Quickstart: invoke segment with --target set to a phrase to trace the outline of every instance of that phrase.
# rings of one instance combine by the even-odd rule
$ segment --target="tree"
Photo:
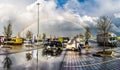
[[[28,30],[26,34],[26,38],[29,40],[33,39],[32,38],[33,34],[32,32]],[[32,56],[32,54],[28,52],[27,54],[26,52],[26,57],[27,61],[31,60],[32,58],[31,54]],[[30,51],[30,46],[29,49]],[[33,41],[31,41],[31,42],[32,42]]]
[[[6,70],[9,70],[11,68],[12,62],[11,60],[7,55],[2,63],[5,65],[3,67],[8,69]]]
[[[7,39],[11,37],[12,33],[12,26],[10,22],[7,26],[4,26],[4,35]]]
[[[43,39],[47,38],[46,37],[46,34],[44,32],[42,38]]]
[[[30,53],[26,53],[26,57],[27,61],[31,60],[32,58],[32,54]]]
[[[6,39],[9,39],[11,37],[12,33],[12,26],[10,20],[8,25],[3,27],[4,28],[4,32],[3,33]],[[8,69],[6,70],[9,70],[11,68],[12,62],[11,60],[7,55],[3,62],[4,64],[4,66],[3,67]]]
[[[32,40],[33,33],[32,32],[28,30],[26,34],[26,38],[30,40],[31,38]]]
[[[105,34],[103,36],[104,40],[102,41],[104,41],[103,52],[105,52],[105,46],[106,42],[105,44],[106,33],[108,33],[111,29],[111,19],[107,16],[104,16],[100,17],[97,23],[97,29],[100,34]]]
[[[91,32],[89,27],[85,27],[86,32],[85,33],[85,38],[87,42],[88,40],[91,36]]]
[[[81,38],[85,37],[84,36],[84,35],[80,33],[79,36]]]

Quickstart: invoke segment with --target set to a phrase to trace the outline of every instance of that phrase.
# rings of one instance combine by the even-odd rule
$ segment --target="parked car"
[[[45,47],[43,50],[43,54],[46,54],[47,56],[47,54],[55,56],[53,55],[59,55],[62,51],[62,43],[58,41],[51,41],[49,42],[44,45]]]
[[[79,44],[75,43],[75,41],[71,40],[67,43],[66,49],[69,50],[73,50],[73,51],[79,48],[78,47],[77,45]]]
[[[26,47],[32,47],[32,45],[31,41],[27,40],[25,40],[23,45]]]
[[[12,38],[10,38],[6,39],[5,37],[3,44],[12,45],[22,45],[23,43],[23,39],[22,38],[14,37]]]

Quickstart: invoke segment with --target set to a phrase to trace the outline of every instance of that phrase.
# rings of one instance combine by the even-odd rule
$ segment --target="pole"
[[[37,3],[38,7],[38,36],[39,34],[39,7],[40,3]]]
[[[37,35],[37,39],[39,36],[39,7],[40,3],[37,3],[38,7],[38,28],[37,32],[38,30]],[[37,55],[36,53],[37,57],[37,63],[36,70],[40,70],[38,68],[38,45],[37,48]],[[38,39],[37,42],[39,41]]]

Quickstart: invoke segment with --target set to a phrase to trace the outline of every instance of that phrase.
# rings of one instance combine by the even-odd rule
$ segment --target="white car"
[[[67,44],[66,49],[70,50],[74,50],[73,51],[77,49],[78,49],[78,44],[80,43],[75,43],[75,41],[70,40]]]

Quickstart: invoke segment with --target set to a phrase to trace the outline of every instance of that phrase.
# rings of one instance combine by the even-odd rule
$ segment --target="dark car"
[[[46,45],[45,43],[45,48],[43,50],[43,54],[44,54],[57,55],[61,53],[62,51],[62,43],[58,41],[52,41],[48,42]]]

